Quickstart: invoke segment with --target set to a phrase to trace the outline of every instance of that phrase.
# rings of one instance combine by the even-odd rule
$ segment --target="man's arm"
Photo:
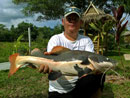
[[[86,44],[86,46],[85,51],[94,52],[94,45],[91,39],[89,38]]]

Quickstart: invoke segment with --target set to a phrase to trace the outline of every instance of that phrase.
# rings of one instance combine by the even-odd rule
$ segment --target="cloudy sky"
[[[17,24],[21,23],[23,21],[32,23],[37,26],[39,27],[48,26],[52,28],[56,25],[61,23],[61,22],[60,20],[54,21],[55,20],[45,21],[40,22],[36,21],[36,19],[37,15],[35,15],[32,17],[28,17],[24,16],[24,14],[20,11],[23,9],[23,5],[16,5],[12,3],[12,0],[0,0],[0,24],[2,24],[6,25],[6,27],[10,28],[11,25],[17,26]]]
[[[6,25],[6,27],[10,28],[12,24],[13,25],[16,27],[17,25],[18,24],[22,22],[23,21],[32,23],[37,26],[40,27],[47,26],[52,28],[58,24],[61,24],[61,20],[55,20],[57,21],[52,20],[48,21],[44,21],[40,22],[36,21],[36,19],[37,15],[35,15],[32,17],[28,17],[24,16],[24,14],[20,11],[23,9],[23,5],[16,5],[12,3],[12,0],[0,0],[0,24],[2,24]],[[127,26],[130,31],[130,21],[129,21],[129,25],[127,25]],[[126,19],[128,20],[130,20],[130,16],[129,18]]]

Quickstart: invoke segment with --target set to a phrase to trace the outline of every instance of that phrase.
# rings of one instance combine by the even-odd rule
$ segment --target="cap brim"
[[[64,17],[70,16],[69,15],[74,13],[78,15],[80,19],[80,14],[74,11],[73,11],[71,12],[70,12],[64,15]]]

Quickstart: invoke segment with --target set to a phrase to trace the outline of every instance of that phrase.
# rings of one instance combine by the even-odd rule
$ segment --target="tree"
[[[60,23],[59,25],[56,25],[53,30],[53,35],[56,34],[61,33],[63,31],[63,27]]]
[[[113,5],[116,7],[118,7],[122,5],[123,6],[124,6],[125,13],[130,14],[130,0],[113,0]]]
[[[99,47],[101,43],[101,54],[103,55],[103,48],[105,45],[106,49],[107,52],[107,40],[108,34],[110,31],[110,29],[111,31],[115,23],[115,21],[111,20],[107,20],[103,22],[104,21],[99,20],[101,21],[97,21],[96,23],[91,23],[89,24],[91,28],[97,32],[97,34],[94,38],[93,41],[99,40],[98,41],[98,48],[97,46],[98,50],[99,53],[99,49],[100,47]]]
[[[53,34],[52,31],[53,30],[49,27],[44,26],[43,29],[42,33],[43,31],[43,36],[45,39],[49,39]]]
[[[32,15],[36,13],[40,13],[43,14],[39,16],[38,19],[38,20],[45,19],[57,19],[63,16],[64,9],[68,6],[72,5],[76,6],[80,8],[82,12],[85,11],[90,3],[90,1],[92,1],[94,5],[99,8],[104,10],[104,11],[108,13],[111,12],[111,7],[114,6],[118,6],[122,4],[125,6],[125,9],[127,13],[130,13],[130,0],[13,0],[14,3],[16,4],[25,3],[26,5],[23,10],[23,13],[26,15]]]
[[[10,34],[9,30],[4,26],[6,25],[0,24],[0,40],[2,41],[6,41],[7,39],[10,40]]]
[[[63,7],[64,3],[65,0],[14,0],[12,1],[16,4],[25,3],[28,5],[23,9],[23,13],[26,15],[33,15],[35,13],[39,13],[43,14],[37,18],[40,19],[38,18],[42,19],[50,19],[51,16],[51,19],[61,18],[59,17],[63,14],[64,6]],[[42,15],[45,15],[44,18]]]
[[[116,28],[115,29],[116,31],[115,36],[116,34],[115,39],[118,46],[119,56],[120,54],[120,38],[121,34],[125,29],[128,22],[128,20],[123,24],[122,24],[125,19],[125,18],[126,17],[122,18],[124,11],[124,6],[120,6],[117,8],[113,8],[113,13],[116,20]]]
[[[28,27],[30,27],[31,31],[31,39],[34,40],[35,40],[38,33],[38,29],[37,31],[38,28],[32,24],[30,23],[20,22],[22,23],[19,23],[17,27],[15,27],[12,25],[10,30],[11,34],[10,38],[11,36],[11,39],[14,39],[11,41],[17,40],[17,39],[20,35],[24,35],[23,36],[24,39],[22,40],[27,41],[28,39]]]

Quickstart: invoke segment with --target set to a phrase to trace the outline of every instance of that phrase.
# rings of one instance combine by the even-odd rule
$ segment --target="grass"
[[[102,98],[130,98],[129,91],[130,93],[130,82],[126,81],[128,82],[120,83],[122,84],[109,83],[105,83],[105,85]]]
[[[111,71],[107,72],[107,75],[109,79],[109,81],[106,80],[104,88],[104,92],[102,98],[130,98],[130,93],[129,95],[130,91],[130,61],[126,61],[123,56],[123,54],[130,54],[130,49],[127,49],[121,48],[121,54],[119,57],[118,52],[117,50],[109,51],[107,54],[107,56],[116,60],[117,62],[118,60],[118,64],[116,68],[114,70],[121,76],[116,75],[115,73]],[[113,78],[115,79],[112,79]]]
[[[26,68],[21,68],[16,74],[9,78],[8,77],[8,70],[2,71],[0,71],[0,98],[47,98],[48,86],[48,82],[47,75],[45,74],[40,73],[36,70],[30,68],[24,67]],[[129,53],[130,55],[130,49],[126,49],[122,48],[121,51],[121,56],[118,56],[118,52],[116,50],[110,51],[106,54],[109,57],[114,59],[118,61],[119,64],[118,65],[114,70],[118,72],[121,76],[117,76],[114,72],[111,71],[107,72],[107,78],[105,84],[103,93],[102,98],[130,98],[130,94],[129,96],[130,90],[130,61],[125,61],[123,57],[124,52],[125,53]],[[0,43],[2,46],[0,49],[0,59],[1,57],[0,61],[8,61],[8,57],[11,53],[12,55],[13,46],[12,48],[12,43]],[[36,45],[33,46],[37,47]],[[121,61],[122,58],[122,63]],[[123,61],[123,66],[122,64]]]
[[[13,76],[9,78],[8,77],[8,70],[4,71],[0,71],[0,98],[47,98],[48,86],[48,82],[47,75],[39,73],[37,70],[35,70],[28,68],[23,68],[21,69]]]
[[[0,62],[4,62],[8,61],[8,58],[11,53],[12,55],[13,49],[13,43],[6,42],[2,43],[4,42],[0,42]]]
[[[8,57],[12,54],[18,52],[21,54],[24,54],[25,55],[29,53],[27,51],[29,50],[28,45],[28,43],[26,42],[22,42],[18,45],[20,46],[16,46],[20,49],[16,50],[16,48],[14,47],[16,44],[16,42],[0,42],[0,62],[7,62],[8,61]],[[31,49],[38,48],[43,49],[41,48],[46,48],[47,44],[46,46],[48,40],[44,39],[46,40],[43,40],[43,44],[41,41],[41,43],[39,42],[35,43],[37,42],[32,42],[31,45],[32,45]]]
[[[124,59],[123,53],[124,54],[130,54],[130,49],[126,49],[122,48],[121,50],[121,54],[119,57],[118,52],[117,50],[109,51],[107,54],[107,56],[117,61],[118,63],[117,67],[114,69],[116,71],[123,76],[128,77],[126,78],[130,78],[129,75],[130,77],[130,59],[129,61]]]

